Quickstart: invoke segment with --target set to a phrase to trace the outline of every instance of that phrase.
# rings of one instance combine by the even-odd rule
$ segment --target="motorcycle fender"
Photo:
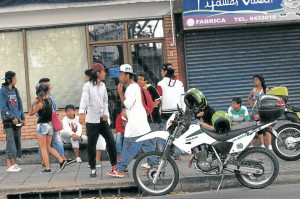
[[[142,136],[135,141],[138,142],[139,142],[155,138],[161,138],[165,140],[167,140],[169,136],[170,135],[168,131],[153,131],[155,132],[151,132]]]

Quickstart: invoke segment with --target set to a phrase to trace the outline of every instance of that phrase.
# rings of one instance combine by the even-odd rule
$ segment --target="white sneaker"
[[[146,169],[150,169],[152,167],[147,163],[143,164],[142,163],[141,167]]]
[[[265,148],[265,145],[261,145],[261,148]]]
[[[249,148],[253,148],[254,146],[253,145],[249,145]]]
[[[22,171],[22,168],[18,165],[17,164],[13,165],[13,166],[20,171]]]
[[[269,145],[268,148],[270,151],[273,151],[273,149],[271,145]]]
[[[77,157],[76,160],[77,163],[82,163],[82,161],[80,157]]]
[[[16,173],[20,172],[20,170],[16,168],[14,167],[16,166],[13,166],[9,167],[6,171],[9,173]]]

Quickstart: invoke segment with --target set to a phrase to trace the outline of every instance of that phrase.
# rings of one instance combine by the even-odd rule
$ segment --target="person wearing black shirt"
[[[206,128],[213,129],[212,122],[212,117],[215,112],[215,110],[211,107],[208,105],[204,107],[197,115],[198,118],[200,118],[199,124],[205,126]]]

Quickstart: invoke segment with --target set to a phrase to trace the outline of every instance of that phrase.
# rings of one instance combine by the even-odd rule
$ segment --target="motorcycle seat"
[[[291,106],[291,109],[296,112],[300,112],[300,108],[299,107]]]
[[[235,126],[234,125],[228,133],[220,134],[216,133],[215,130],[209,129],[205,127],[202,124],[201,127],[202,131],[209,135],[211,137],[218,141],[227,141],[231,139],[249,131],[253,129],[257,126],[257,123],[255,122],[251,122],[243,124],[242,124]]]

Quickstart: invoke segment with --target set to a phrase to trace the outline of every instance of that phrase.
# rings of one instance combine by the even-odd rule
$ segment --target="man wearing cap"
[[[177,105],[185,110],[184,95],[185,95],[184,86],[182,82],[176,79],[175,74],[174,76],[175,71],[171,63],[164,63],[161,71],[161,75],[163,78],[158,84],[157,89],[161,97],[162,106],[161,110],[162,114],[162,124],[161,128],[164,129],[166,128],[166,123],[167,121],[175,111],[179,111],[177,109]],[[157,138],[157,142],[158,148],[162,151],[163,151],[166,141],[160,138]],[[176,147],[175,146],[173,155],[174,159],[178,159],[180,160],[181,151]]]
[[[4,130],[6,135],[6,146],[7,172],[20,172],[21,168],[17,164],[16,160],[21,157],[21,126],[25,124],[25,118],[23,110],[22,100],[21,100],[19,92],[15,86],[17,82],[16,73],[12,71],[7,71],[5,74],[5,83],[2,84],[2,88],[0,90],[0,104],[1,116],[3,123]]]
[[[81,99],[79,111],[80,117],[80,123],[83,124],[85,119],[86,123],[86,127],[88,139],[88,158],[91,171],[90,177],[95,179],[96,175],[96,144],[100,133],[103,136],[107,144],[107,148],[110,160],[112,167],[112,171],[117,170],[117,161],[116,156],[117,156],[115,143],[110,127],[108,123],[108,117],[109,113],[108,108],[108,99],[107,90],[105,84],[101,81],[104,81],[106,77],[106,73],[105,68],[102,64],[96,63],[91,67],[92,71],[91,79],[84,84],[83,91]]]
[[[120,70],[119,79],[121,83],[118,86],[118,91],[120,98],[126,109],[126,113],[128,118],[128,122],[125,128],[125,132],[124,136],[123,147],[121,154],[121,160],[118,164],[118,170],[108,172],[108,175],[121,178],[125,176],[125,172],[127,172],[127,168],[130,163],[139,151],[143,148],[143,152],[155,151],[155,148],[150,140],[139,142],[135,142],[139,137],[151,131],[147,118],[147,114],[142,102],[142,98],[141,89],[139,85],[133,81],[133,77],[134,75],[132,67],[128,64],[123,64],[125,65],[121,65]],[[149,163],[150,166],[153,165],[156,160],[154,158],[150,158]],[[123,84],[126,88],[125,96],[123,93]]]

